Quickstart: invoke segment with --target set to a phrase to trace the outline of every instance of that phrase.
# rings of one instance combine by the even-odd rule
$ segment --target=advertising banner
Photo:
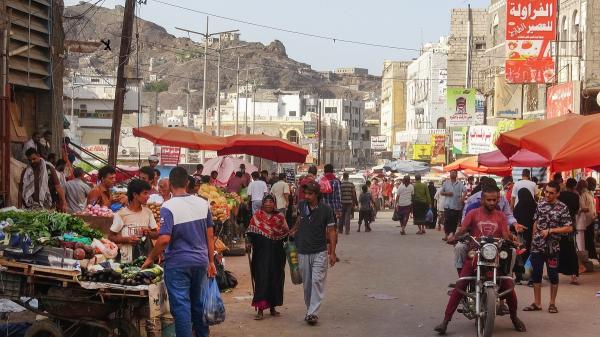
[[[108,158],[108,145],[96,144],[98,145],[91,145],[82,147],[89,152],[99,157],[104,159]],[[89,157],[87,154],[83,153],[82,152],[82,156],[86,158]]]
[[[387,136],[371,136],[371,149],[373,150],[377,150],[382,151],[387,149]]]
[[[506,50],[506,59],[505,70],[507,82],[519,84],[528,83],[551,83],[555,76],[554,61],[551,54],[552,42],[556,39],[557,29],[556,25],[557,17],[557,0],[507,0]]]
[[[317,126],[317,122],[313,121],[305,121],[304,124],[304,136],[308,138],[314,138],[316,134]]]
[[[461,155],[467,153],[467,134],[468,128],[464,127],[462,128],[453,128],[451,135],[452,153],[455,155]]]
[[[480,125],[476,126],[470,126],[467,139],[468,145],[468,154],[477,154],[484,153],[492,151],[496,149],[494,142],[496,138],[496,126]]]
[[[161,165],[168,166],[176,166],[179,164],[180,156],[180,150],[182,150],[178,147],[168,147],[164,146],[162,147],[161,148],[160,157],[160,161]]]
[[[432,146],[429,144],[414,144],[413,147],[413,154],[412,158],[413,160],[426,161],[430,161],[432,153]]]
[[[447,106],[449,119],[448,124],[449,127],[460,126],[469,126],[475,122],[476,102],[476,89],[447,88]]]
[[[435,135],[431,135],[431,144],[432,148],[431,159],[431,164],[434,165],[446,164],[446,135],[442,134],[437,134]]]
[[[566,82],[568,83],[559,84],[548,88],[547,92],[546,119],[558,117],[570,113],[580,113],[580,82]]]

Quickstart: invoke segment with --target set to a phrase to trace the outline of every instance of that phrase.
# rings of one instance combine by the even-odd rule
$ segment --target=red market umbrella
[[[562,116],[548,121],[556,121],[540,128],[532,130],[521,137],[518,143],[519,148],[529,150],[549,159],[549,166],[551,171],[565,171],[579,168],[596,167],[600,166],[600,143],[598,140],[600,136],[600,115],[581,116],[577,115],[572,116],[568,117]],[[499,140],[500,145],[504,144],[504,140]],[[503,149],[499,147],[504,154],[508,154]],[[530,124],[537,124],[537,121]]]
[[[478,161],[479,165],[490,167],[547,167],[551,161],[534,152],[522,148],[509,158],[508,158],[499,150],[489,152],[478,155]]]
[[[225,146],[217,152],[218,156],[233,154],[245,154],[259,157],[279,163],[304,163],[308,154],[307,150],[293,143],[281,138],[264,135],[234,135],[225,138],[226,142]]]
[[[210,150],[215,151],[225,147],[225,139],[222,137],[218,137],[214,136],[187,128],[179,127],[165,127],[157,125],[152,125],[133,129],[133,135],[137,137],[141,137],[146,139],[157,145],[161,145],[186,148],[196,150]]]
[[[455,170],[460,171],[467,171],[471,172],[480,173],[491,174],[499,176],[510,176],[512,173],[512,169],[510,166],[506,167],[489,167],[480,165],[478,161],[477,156],[472,156],[459,159],[443,168],[446,172]]]

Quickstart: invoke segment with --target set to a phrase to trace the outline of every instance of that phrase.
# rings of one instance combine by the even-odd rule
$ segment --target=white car
[[[355,186],[356,193],[358,198],[362,192],[362,186],[366,184],[366,180],[364,176],[362,175],[349,175],[349,181],[353,183]]]

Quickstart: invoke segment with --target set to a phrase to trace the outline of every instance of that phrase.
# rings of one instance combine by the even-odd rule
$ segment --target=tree
[[[155,102],[154,117],[152,121],[150,121],[156,123],[158,119],[158,107],[159,93],[162,92],[168,91],[169,87],[168,83],[162,80],[157,80],[159,81],[155,81],[147,83],[146,83],[144,87],[144,91],[149,92],[154,92],[155,94]]]

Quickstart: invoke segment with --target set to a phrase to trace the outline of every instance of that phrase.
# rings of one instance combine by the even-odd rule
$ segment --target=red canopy
[[[478,161],[479,165],[490,167],[546,167],[549,165],[550,161],[538,154],[522,148],[509,158],[508,158],[499,150],[492,151],[487,153],[479,154],[478,157]]]
[[[581,116],[568,114],[564,116],[548,120],[543,124],[542,121],[529,124],[519,129],[505,133],[505,137],[500,136],[496,144],[505,155],[510,155],[515,147],[529,150],[549,159],[551,171],[565,171],[578,168],[595,167],[600,166],[600,144],[598,140],[600,135],[600,115]],[[530,131],[521,133],[518,143],[514,141],[514,132],[525,128]],[[527,128],[534,124],[535,128]],[[540,127],[536,125],[544,125]]]
[[[444,167],[444,171],[451,171],[455,170],[460,171],[466,170],[474,172],[481,173],[491,174],[499,176],[508,176],[512,175],[512,168],[508,166],[509,167],[491,167],[483,166],[479,165],[478,161],[477,156],[472,156],[459,159],[452,163]]]
[[[157,145],[161,145],[186,148],[196,150],[211,150],[215,151],[225,147],[225,139],[222,137],[218,137],[214,136],[188,128],[178,127],[165,127],[157,125],[152,125],[133,129],[133,136],[140,137],[147,139]]]
[[[225,137],[226,143],[224,147],[217,152],[219,156],[233,154],[245,154],[259,157],[279,163],[304,163],[308,154],[307,150],[295,144],[281,138],[264,135],[259,135],[252,134],[248,135],[236,135]]]

